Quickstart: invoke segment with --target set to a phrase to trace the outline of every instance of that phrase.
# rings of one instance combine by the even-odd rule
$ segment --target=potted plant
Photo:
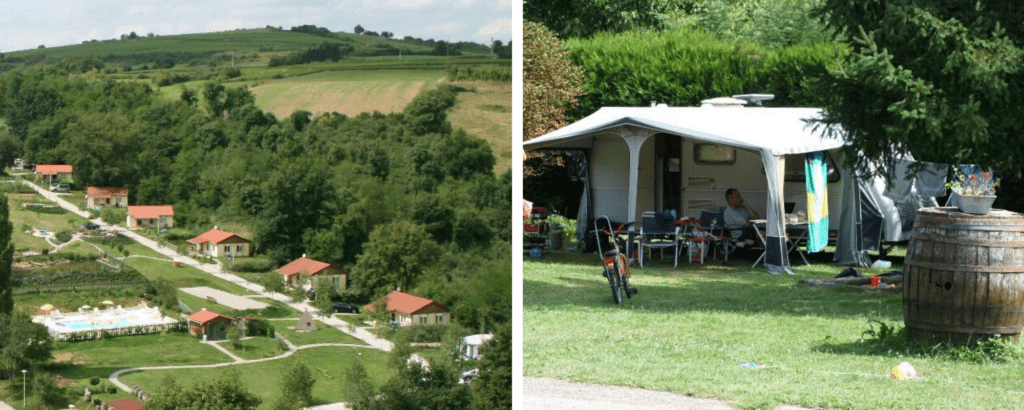
[[[995,190],[999,185],[999,178],[994,178],[991,169],[978,173],[972,173],[965,175],[958,166],[953,166],[954,178],[947,185],[957,196],[957,206],[963,213],[978,215],[987,215],[996,198]]]

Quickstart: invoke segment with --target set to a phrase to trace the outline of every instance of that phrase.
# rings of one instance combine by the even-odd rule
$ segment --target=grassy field
[[[254,293],[240,286],[216,277],[192,267],[184,265],[175,268],[170,261],[145,258],[128,258],[126,263],[140,272],[150,280],[165,279],[178,288],[187,287],[207,286],[240,295],[250,295]]]
[[[44,239],[33,236],[30,231],[34,229],[45,229],[51,232],[73,231],[86,222],[85,219],[69,212],[54,214],[33,211],[22,206],[23,201],[19,200],[16,194],[7,194],[10,211],[10,216],[14,229],[12,237],[16,253],[27,251],[39,251],[52,248]],[[38,195],[29,202],[56,205]]]
[[[298,321],[294,320],[288,321],[276,320],[272,322],[277,333],[297,346],[325,343],[344,343],[362,345],[366,344],[364,342],[333,327],[317,322],[317,330],[309,332],[297,332],[292,329]]]
[[[512,147],[512,91],[510,83],[487,82],[458,82],[458,84],[474,91],[459,93],[457,105],[449,111],[448,117],[454,128],[463,128],[467,133],[487,140],[490,144],[496,159],[494,172],[499,175],[511,169]]]
[[[1024,357],[1019,351],[1004,363],[994,359],[984,363],[959,360],[944,354],[922,354],[890,349],[865,335],[868,329],[881,330],[875,321],[902,329],[902,296],[806,287],[798,284],[800,279],[833,277],[843,268],[826,263],[794,266],[795,276],[769,274],[737,260],[731,266],[683,264],[678,270],[658,261],[634,272],[633,281],[640,293],[616,306],[594,255],[549,253],[541,260],[524,261],[523,375],[602,384],[630,386],[724,400],[742,408],[773,408],[782,403],[811,407],[853,409],[930,408],[1019,408],[1024,384],[1020,376]],[[920,380],[900,382],[886,377],[891,368],[906,360],[913,364],[922,376]],[[751,362],[763,367],[752,369],[739,366]]]
[[[262,337],[251,337],[240,341],[238,349],[229,341],[220,342],[220,345],[240,357],[247,360],[253,360],[271,357],[280,355],[285,352],[279,346],[278,340],[274,338]]]
[[[111,385],[105,379],[116,370],[133,367],[150,366],[209,364],[232,361],[229,357],[211,346],[200,343],[198,339],[185,333],[169,333],[121,337],[95,341],[86,341],[60,344],[53,352],[55,360],[45,369],[66,380],[69,391],[80,392],[89,385],[89,378],[97,377],[104,381],[100,386]],[[104,400],[122,397],[126,394],[119,391],[115,394],[102,394],[94,396]],[[96,388],[90,387],[94,391],[100,391]]]
[[[374,349],[339,347],[319,347],[300,350],[288,358],[259,363],[230,366],[240,372],[242,383],[265,400],[259,409],[271,409],[274,400],[280,395],[279,382],[282,374],[297,360],[302,361],[312,370],[316,382],[313,388],[313,395],[317,404],[345,401],[343,386],[345,373],[355,360],[360,360],[374,384],[381,385],[392,373],[387,367],[387,354]],[[127,374],[120,378],[126,384],[142,387],[145,391],[155,391],[164,378],[171,377],[182,382],[185,386],[217,377],[225,368],[203,369],[156,370]]]
[[[14,296],[15,310],[31,315],[40,315],[39,307],[48,304],[54,305],[55,309],[64,312],[76,311],[81,306],[86,305],[100,307],[103,300],[111,300],[117,304],[125,307],[138,305],[142,300],[139,296],[141,288],[137,287],[125,287],[102,290],[89,290],[33,293],[25,293]]]

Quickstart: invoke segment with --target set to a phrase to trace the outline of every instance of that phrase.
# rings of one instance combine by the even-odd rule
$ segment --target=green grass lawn
[[[911,354],[883,348],[864,339],[873,319],[902,329],[902,296],[814,288],[798,285],[800,279],[833,277],[844,268],[826,263],[793,266],[796,276],[767,274],[763,268],[749,269],[750,264],[735,260],[731,266],[682,264],[676,271],[668,264],[658,262],[634,270],[632,281],[640,293],[616,306],[594,254],[547,253],[542,260],[524,260],[523,311],[523,375],[611,385],[633,386],[728,401],[742,408],[772,408],[782,403],[811,407],[854,409],[929,408],[1019,408],[1024,385],[1020,376],[1024,360],[1020,354],[1005,363],[976,364],[934,354]],[[891,368],[904,361],[912,362],[922,376],[921,380],[900,382],[886,377]],[[765,366],[757,369],[740,368],[744,362]]]
[[[352,314],[333,314],[334,317],[344,321],[358,327],[365,327],[369,325],[363,321],[358,314],[354,315]]]
[[[85,219],[69,212],[54,214],[35,212],[21,206],[22,202],[17,198],[17,194],[7,194],[10,211],[10,216],[14,229],[12,236],[16,253],[29,250],[38,251],[52,248],[44,239],[32,236],[31,232],[26,233],[26,231],[36,229],[45,229],[52,232],[73,231],[86,222]],[[55,204],[37,195],[31,202],[38,203]]]
[[[166,256],[159,253],[130,239],[129,238],[129,243],[123,246],[123,250],[129,251],[129,255],[152,257],[167,260],[170,264],[170,259]],[[120,258],[124,256],[123,251],[119,251],[113,247],[95,242],[91,242],[98,246],[110,255]],[[131,263],[134,258],[129,258],[129,266]]]
[[[40,315],[39,307],[48,304],[54,305],[56,309],[65,312],[76,311],[80,306],[85,305],[100,307],[103,300],[110,300],[123,307],[136,306],[141,302],[141,287],[123,287],[101,290],[90,290],[32,293],[19,294],[14,296],[15,310],[31,315]]]
[[[387,364],[387,354],[374,349],[341,347],[319,347],[300,350],[288,358],[258,363],[230,366],[241,373],[241,381],[250,390],[263,398],[263,403],[259,409],[269,409],[280,394],[279,384],[281,377],[296,360],[302,361],[311,369],[316,382],[313,388],[313,394],[316,404],[346,401],[343,391],[344,375],[354,361],[360,360],[374,384],[380,386],[392,373]],[[155,370],[128,374],[121,377],[122,381],[127,384],[140,387],[149,392],[155,391],[165,377],[171,377],[182,382],[184,386],[216,378],[225,368],[202,369]]]
[[[241,341],[239,348],[235,348],[233,344],[229,341],[220,342],[219,344],[241,358],[249,360],[259,359],[276,356],[285,353],[279,347],[277,339],[266,337],[252,337]]]
[[[206,286],[240,295],[250,295],[254,293],[240,286],[216,277],[192,267],[184,265],[175,268],[170,261],[156,260],[145,258],[128,258],[126,263],[140,272],[150,280],[164,279],[170,282],[176,287],[189,287]]]
[[[274,325],[276,332],[294,344],[298,346],[323,343],[345,343],[361,345],[365,345],[364,342],[333,327],[317,322],[317,330],[310,332],[296,332],[288,327],[294,327],[298,320],[292,320],[286,321],[280,320],[276,320],[271,323]]]

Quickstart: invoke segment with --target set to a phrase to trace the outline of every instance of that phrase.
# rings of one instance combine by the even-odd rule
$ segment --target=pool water
[[[123,318],[115,322],[113,321],[105,321],[93,323],[83,320],[59,322],[58,324],[68,327],[74,330],[87,330],[111,328],[116,328],[132,326],[132,323],[128,320]]]

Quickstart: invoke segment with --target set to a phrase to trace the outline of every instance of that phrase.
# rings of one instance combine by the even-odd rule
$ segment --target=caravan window
[[[791,155],[786,157],[785,168],[785,182],[806,182],[805,167],[805,155]],[[840,175],[834,160],[829,152],[825,152],[825,157],[828,175],[827,181],[831,183],[840,182]]]
[[[728,146],[713,144],[700,143],[694,145],[694,160],[697,164],[706,165],[733,165],[736,161],[736,149]]]

